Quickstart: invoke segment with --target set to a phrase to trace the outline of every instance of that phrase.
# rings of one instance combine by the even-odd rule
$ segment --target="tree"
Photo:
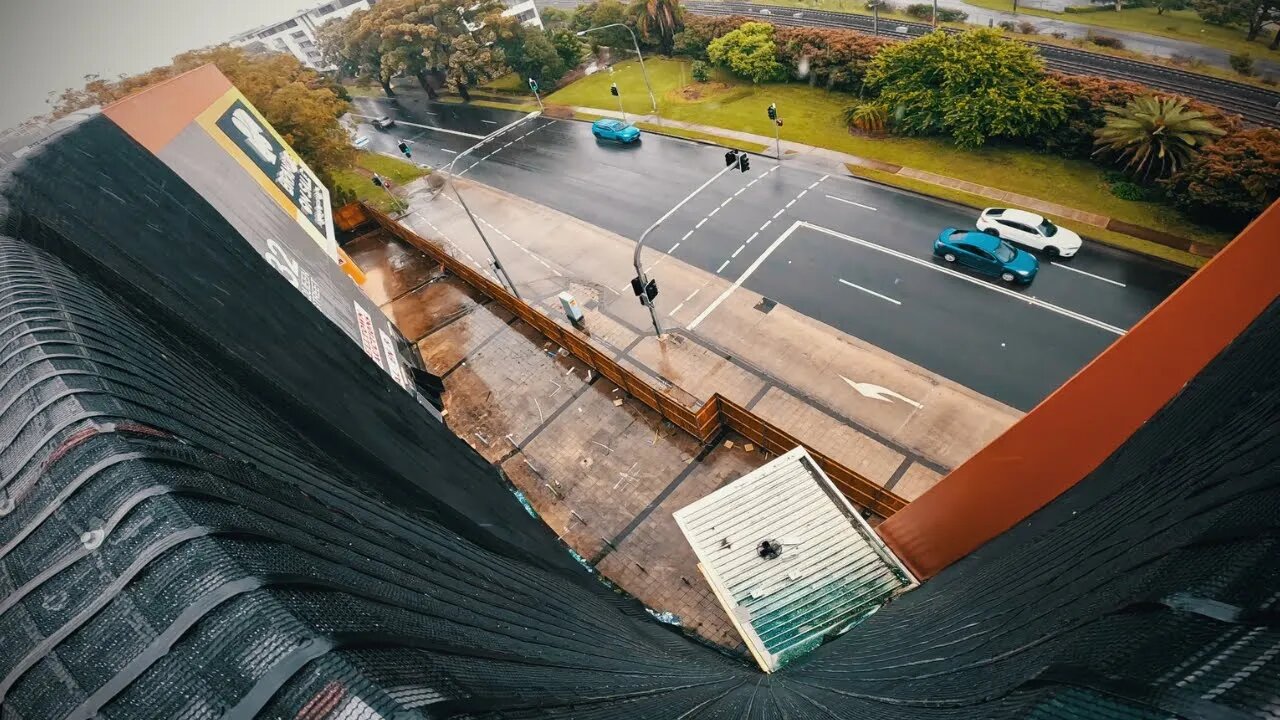
[[[684,30],[677,33],[674,39],[675,52],[680,55],[690,56],[696,59],[707,59],[707,49],[711,41],[731,32],[751,19],[745,16],[691,15],[685,18]]]
[[[1227,26],[1243,26],[1246,30],[1246,40],[1251,41],[1256,39],[1263,29],[1269,25],[1280,25],[1280,0],[1193,0],[1193,9],[1208,23]],[[1280,30],[1271,44],[1273,49],[1280,43]]]
[[[1185,100],[1174,97],[1145,96],[1132,100],[1123,107],[1113,106],[1106,108],[1109,114],[1103,127],[1095,132],[1096,156],[1115,156],[1117,162],[1125,160],[1125,170],[1147,179],[1154,173],[1156,177],[1166,177],[1182,169],[1202,146],[1225,133],[1206,118],[1203,113],[1188,108]]]
[[[758,83],[776,79],[782,76],[783,68],[777,60],[777,49],[774,40],[774,28],[770,24],[757,22],[745,22],[738,28],[711,42],[707,50],[710,61],[728,68],[732,72]]]
[[[1232,229],[1241,228],[1280,197],[1280,131],[1268,127],[1235,133],[1217,141],[1202,151],[1183,171],[1172,178],[1169,184],[1169,192],[1176,205],[1201,218]]]
[[[676,33],[683,29],[683,9],[677,0],[636,0],[631,8],[632,18],[641,40],[658,48],[663,55],[670,56],[674,48],[674,40]]]
[[[633,24],[625,6],[617,0],[599,0],[582,6],[575,11],[572,21],[572,29],[577,32],[619,23],[630,28]],[[614,27],[594,32],[584,37],[593,49],[602,46],[625,51],[633,47],[633,41],[630,33],[625,27]]]
[[[1157,15],[1162,15],[1169,11],[1178,11],[1187,9],[1190,5],[1189,0],[1154,0],[1154,5],[1157,10]]]
[[[885,47],[869,63],[865,83],[892,112],[894,130],[910,134],[948,134],[959,147],[976,148],[992,137],[1031,138],[1057,127],[1065,117],[1065,99],[1058,85],[1046,79],[1041,59],[1032,46],[1003,38],[998,30],[975,30],[952,35],[937,31],[902,44]]]
[[[332,173],[350,166],[355,159],[349,136],[338,119],[349,110],[349,104],[335,95],[328,80],[287,54],[250,55],[243,49],[224,45],[180,54],[170,64],[133,76],[125,76],[113,82],[89,75],[84,88],[67,90],[59,97],[53,113],[55,118],[85,107],[104,105],[206,64],[214,64],[245,96],[326,185],[333,186]]]
[[[551,41],[561,59],[564,63],[567,71],[571,71],[582,64],[584,54],[587,46],[572,32],[568,30],[562,29],[551,32]]]
[[[894,41],[847,30],[801,27],[778,27],[774,33],[779,63],[802,78],[807,78],[811,85],[824,87],[829,90],[860,90],[867,65],[879,50]]]
[[[546,32],[533,28],[522,27],[518,33],[504,45],[505,56],[511,68],[524,79],[534,78],[549,89],[566,73],[567,66]]]
[[[378,82],[387,97],[396,97],[390,85],[393,70],[383,64],[384,50],[379,17],[371,10],[359,10],[344,19],[331,21],[318,28],[317,37],[324,61],[337,66],[339,76]]]

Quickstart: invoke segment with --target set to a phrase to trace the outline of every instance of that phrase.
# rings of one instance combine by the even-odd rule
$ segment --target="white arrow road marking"
[[[900,400],[918,409],[922,409],[923,405],[892,390],[873,384],[856,382],[840,374],[841,379],[857,392],[865,397],[884,402],[890,402],[894,399]]]

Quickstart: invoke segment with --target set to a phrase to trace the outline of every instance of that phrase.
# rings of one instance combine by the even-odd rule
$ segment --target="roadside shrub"
[[[848,106],[843,112],[846,124],[860,131],[870,135],[883,135],[886,131],[888,123],[888,107],[878,102],[863,102]]]
[[[1016,22],[1006,20],[998,22],[996,26],[1003,30],[1011,32],[1015,31],[1016,27]]]
[[[1047,81],[1042,60],[1033,46],[1006,39],[994,30],[973,30],[955,34],[934,32],[911,41],[885,47],[870,62],[865,82],[894,116],[894,130],[915,135],[941,134],[951,137],[959,148],[981,147],[989,138],[1033,138],[1051,131],[1065,118],[1065,99],[1057,84]]]
[[[933,8],[932,4],[922,3],[914,3],[904,7],[904,12],[913,17],[923,20],[930,20],[933,16]],[[964,22],[968,17],[967,13],[956,9],[939,7],[937,13],[937,19],[941,22]]]
[[[1169,58],[1172,63],[1181,67],[1194,68],[1203,66],[1203,61],[1199,58],[1192,55],[1180,53],[1172,53]]]
[[[1050,33],[1051,36],[1057,39],[1065,39],[1068,37],[1066,33],[1061,31],[1055,31]]]
[[[897,11],[897,6],[887,0],[869,0],[865,4],[865,9],[871,11],[877,4],[881,13],[891,13]]]
[[[1087,34],[1087,38],[1089,42],[1100,47],[1104,47],[1114,49],[1125,49],[1125,44],[1119,38],[1098,34],[1090,30]]]
[[[1238,132],[1223,138],[1205,148],[1182,172],[1172,178],[1167,185],[1169,195],[1177,206],[1205,222],[1231,230],[1238,230],[1280,197],[1280,129],[1261,128]]]
[[[684,29],[674,36],[674,50],[676,54],[694,58],[707,59],[707,48],[712,41],[733,31],[751,19],[744,16],[716,16],[688,14],[684,16]]]
[[[938,20],[941,22],[965,22],[969,16],[967,12],[952,8],[940,8],[938,10]]]
[[[932,17],[933,10],[931,4],[919,3],[913,3],[908,5],[904,8],[904,12],[908,15],[916,18],[926,20]]]
[[[855,91],[861,88],[868,63],[881,48],[894,42],[886,38],[879,38],[848,30],[801,27],[776,27],[773,36],[777,47],[777,58],[781,65],[797,77],[808,80],[812,86],[833,90]]]
[[[1112,194],[1120,199],[1134,201],[1143,201],[1147,199],[1147,192],[1141,185],[1126,180],[1110,183],[1109,189]]]
[[[1124,105],[1135,97],[1150,93],[1150,89],[1140,84],[1091,76],[1058,74],[1054,73],[1050,77],[1063,93],[1065,100],[1066,118],[1053,132],[1038,135],[1032,143],[1037,148],[1051,153],[1069,157],[1088,158],[1093,150],[1094,131],[1103,125],[1105,118],[1105,107],[1109,105]]]
[[[693,79],[698,82],[707,82],[710,78],[710,72],[708,64],[701,60],[695,60],[692,65],[691,72]]]
[[[1254,70],[1254,59],[1250,53],[1246,52],[1234,53],[1229,56],[1229,63],[1233,70],[1242,75],[1249,76],[1253,74]]]
[[[1024,34],[1036,34],[1038,30],[1037,26],[1030,22],[1026,21],[1017,22],[1016,28],[1019,33]]]
[[[783,73],[783,67],[777,60],[777,49],[774,39],[774,27],[768,23],[754,22],[745,22],[737,29],[711,42],[707,49],[709,61],[727,68],[732,72],[757,83],[778,79]]]

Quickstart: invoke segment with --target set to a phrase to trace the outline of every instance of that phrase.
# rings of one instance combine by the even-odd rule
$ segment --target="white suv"
[[[1082,244],[1080,236],[1074,232],[1056,225],[1039,215],[1016,209],[990,208],[983,210],[976,224],[978,229],[1011,242],[1042,251],[1050,257],[1070,257],[1076,254]]]

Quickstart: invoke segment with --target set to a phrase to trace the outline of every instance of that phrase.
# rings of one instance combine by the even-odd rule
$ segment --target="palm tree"
[[[1200,112],[1189,109],[1185,99],[1176,97],[1143,96],[1132,100],[1123,107],[1109,106],[1105,125],[1094,132],[1096,149],[1094,155],[1106,154],[1115,155],[1117,160],[1126,160],[1125,170],[1144,178],[1169,176],[1186,166],[1199,149],[1214,138],[1226,134]]]
[[[635,17],[636,26],[642,38],[648,42],[657,44],[662,55],[670,56],[674,47],[674,35],[683,28],[683,9],[677,0],[637,0],[632,7]]]

